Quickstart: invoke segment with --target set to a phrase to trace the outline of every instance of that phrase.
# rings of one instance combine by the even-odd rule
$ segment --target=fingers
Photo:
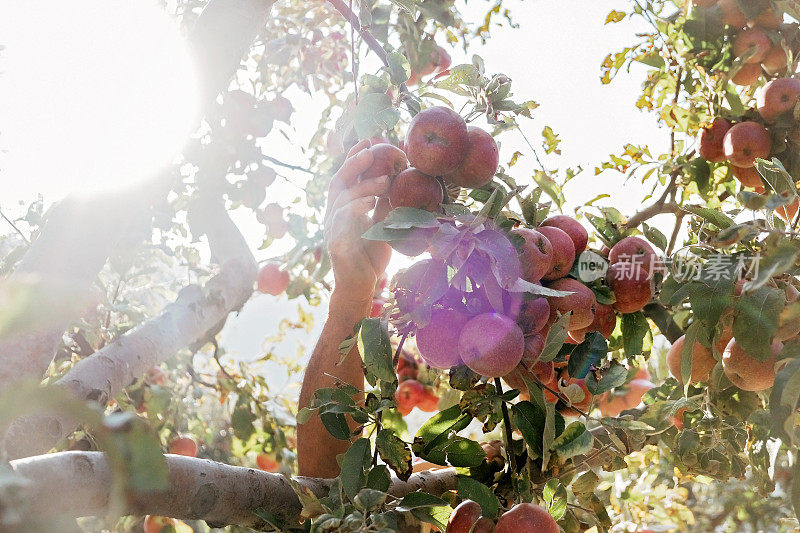
[[[332,254],[335,250],[350,249],[359,242],[370,221],[366,214],[375,207],[376,199],[371,196],[366,196],[351,201],[337,209],[332,213],[329,224],[326,225],[325,233],[329,248]]]
[[[373,163],[374,157],[369,148],[362,148],[360,151],[347,158],[330,182],[328,197],[329,206],[336,199],[341,192],[351,186],[357,181],[359,174],[367,170]]]
[[[370,139],[363,139],[354,145],[348,152],[346,158],[350,158],[351,157],[362,150],[370,147]]]
[[[388,175],[376,178],[367,180],[356,184],[352,187],[341,192],[333,201],[329,208],[329,213],[331,214],[348,203],[356,199],[364,197],[375,197],[384,196],[388,193],[389,183]]]
[[[381,197],[376,204],[372,219],[374,224],[375,223],[383,221],[391,210],[391,208],[388,197]]]

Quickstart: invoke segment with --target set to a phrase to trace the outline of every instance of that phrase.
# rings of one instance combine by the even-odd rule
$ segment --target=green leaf
[[[240,395],[237,400],[233,411],[231,415],[231,423],[234,434],[237,438],[243,441],[247,441],[255,431],[254,422],[257,417],[251,412],[250,398],[246,395]]]
[[[609,367],[600,372],[594,372],[587,375],[585,382],[587,388],[592,395],[598,395],[620,386],[627,380],[628,370],[622,365],[616,361],[612,361]]]
[[[521,433],[527,445],[538,454],[541,455],[542,451],[542,436],[544,432],[546,413],[540,409],[534,404],[528,401],[521,401],[511,406],[513,424]]]
[[[668,241],[665,235],[661,231],[654,227],[643,223],[642,226],[644,234],[648,241],[656,245],[660,250],[665,251],[668,245]]]
[[[358,334],[358,348],[364,361],[366,378],[369,383],[374,386],[378,379],[392,383],[396,377],[392,363],[393,353],[387,326],[378,318],[367,318],[362,321]]]
[[[734,266],[732,261],[729,269],[723,265],[726,271],[716,280],[712,279],[690,283],[688,288],[689,300],[695,317],[704,323],[707,328],[713,328],[718,323],[723,311],[729,306],[734,284],[735,276],[733,270]],[[708,264],[712,269],[714,260],[710,259]]]
[[[680,206],[683,210],[698,216],[703,219],[713,224],[719,228],[724,229],[734,224],[733,220],[719,210],[704,207],[694,206]]]
[[[544,348],[540,357],[540,361],[547,362],[555,359],[564,343],[567,337],[571,312],[563,315],[552,325],[547,335]]]
[[[399,114],[397,110],[392,107],[392,103],[390,97],[384,93],[369,93],[362,96],[355,111],[354,124],[355,131],[359,138],[366,138],[380,134],[383,130],[393,128],[399,119]]]
[[[348,497],[352,501],[361,489],[365,487],[366,483],[366,478],[365,469],[368,468],[371,462],[371,448],[370,441],[365,438],[360,438],[354,442],[342,457],[340,478],[343,491]]]
[[[778,326],[778,317],[785,304],[785,293],[781,290],[764,286],[752,292],[741,294],[735,306],[735,316],[733,324],[733,334],[741,348],[748,354],[760,361],[765,361],[772,356],[771,341]]]
[[[435,215],[430,212],[425,210],[407,207],[399,207],[390,211],[382,223],[386,228],[393,229],[426,228],[436,228],[440,225]]]
[[[449,438],[451,433],[454,433],[463,429],[468,425],[472,418],[469,414],[463,413],[459,405],[455,405],[436,414],[423,424],[416,433],[413,446],[414,452],[423,457],[428,452],[432,451],[437,445],[442,443]]]
[[[644,339],[650,331],[650,328],[646,318],[642,312],[622,314],[621,325],[624,353],[629,357],[643,353]]]
[[[389,490],[391,483],[391,475],[389,469],[386,465],[376,465],[368,471],[366,482],[366,487],[379,491],[386,492]]]
[[[579,455],[588,453],[592,448],[594,438],[591,433],[587,430],[583,423],[575,421],[571,423],[552,443],[551,449],[565,459]]]
[[[690,383],[690,379],[692,374],[693,354],[694,346],[697,340],[698,334],[700,327],[700,322],[696,321],[691,324],[687,329],[685,333],[683,347],[681,353],[681,381],[684,385],[684,392],[688,391],[688,387]]]
[[[389,73],[393,84],[398,85],[406,82],[409,78],[411,74],[411,66],[407,58],[402,53],[395,51],[387,54],[387,60]]]
[[[478,442],[462,437],[456,436],[449,440],[441,449],[445,453],[447,462],[452,466],[457,467],[476,467],[481,465],[486,457],[486,453]]]
[[[381,429],[377,435],[375,443],[378,452],[385,463],[395,471],[400,479],[404,481],[408,480],[412,472],[412,455],[409,446],[390,429]]]
[[[563,431],[563,425],[560,432],[556,430],[560,429],[556,427],[557,415],[554,404],[548,401],[545,405],[545,423],[542,435],[542,472],[545,472],[549,467],[551,453],[556,435]],[[559,419],[562,416],[558,414]],[[561,419],[563,424],[563,417]]]
[[[785,241],[780,243],[776,247],[768,249],[765,256],[761,256],[758,266],[758,271],[756,277],[744,284],[743,291],[749,292],[763,286],[773,277],[793,269],[800,250],[794,241]]]
[[[500,508],[499,502],[497,497],[489,487],[473,478],[463,476],[459,476],[458,481],[458,487],[457,491],[459,496],[462,500],[473,500],[481,506],[483,516],[493,519],[497,516]]]
[[[770,394],[769,409],[772,421],[773,433],[778,437],[789,443],[796,444],[795,414],[800,398],[800,359],[791,359],[778,372]]]
[[[600,332],[592,332],[587,336],[586,340],[577,346],[570,355],[568,363],[568,371],[569,375],[577,379],[582,379],[586,377],[591,367],[596,366],[598,362],[605,358],[609,351],[607,341]]]
[[[341,440],[349,440],[351,436],[351,430],[347,422],[345,415],[341,413],[320,413],[320,419],[327,430],[335,438]]]
[[[396,510],[400,512],[407,512],[416,509],[428,507],[448,506],[446,501],[436,496],[423,492],[414,492],[404,496],[397,506]]]
[[[551,478],[545,485],[543,489],[543,497],[546,509],[555,520],[561,520],[566,512],[567,506],[567,499],[568,497],[566,487],[556,478]]]

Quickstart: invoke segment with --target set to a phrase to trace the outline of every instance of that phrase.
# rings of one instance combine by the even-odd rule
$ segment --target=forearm
[[[351,335],[356,324],[367,315],[371,303],[368,297],[352,299],[335,291],[331,298],[328,318],[306,369],[299,400],[300,407],[308,406],[317,390],[321,388],[332,387],[339,381],[351,384],[361,390],[364,384],[361,356],[355,346],[340,364],[339,346],[347,337]],[[319,417],[315,414],[304,424],[298,425],[297,431],[298,449],[298,473],[303,476],[333,478],[340,472],[335,455],[346,452],[349,442],[336,439],[327,432]],[[363,398],[358,398],[358,402],[363,402]]]

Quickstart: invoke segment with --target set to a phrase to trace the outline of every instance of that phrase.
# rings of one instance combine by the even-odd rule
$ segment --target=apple
[[[553,380],[549,382],[543,392],[546,401],[550,403],[557,403],[560,401],[565,405],[558,410],[563,416],[579,416],[578,411],[585,411],[591,404],[592,396],[587,387],[584,379],[578,379],[568,376],[564,370],[560,370],[560,374],[567,377],[560,377],[557,373],[554,377]]]
[[[564,291],[573,293],[562,297],[554,297],[549,299],[551,320],[568,312],[572,311],[569,323],[569,331],[577,330],[590,326],[594,320],[595,314],[596,298],[592,290],[579,281],[571,278],[562,278],[549,284],[549,288],[560,291]]]
[[[792,223],[798,211],[799,203],[796,197],[791,203],[785,206],[782,206],[775,209],[775,214],[787,223]]]
[[[481,375],[489,377],[500,377],[509,373],[518,365],[522,358],[525,346],[523,332],[515,322],[506,316],[496,313],[484,313],[473,318],[465,325],[459,338],[459,354],[462,361],[472,370]]]
[[[425,388],[423,396],[417,406],[421,411],[426,412],[434,412],[438,411],[439,398],[432,389]]]
[[[435,178],[422,172],[415,168],[408,168],[397,175],[391,182],[389,193],[389,201],[392,208],[407,207],[422,209],[433,212],[438,211],[443,200],[443,190],[439,181]]]
[[[576,256],[587,248],[588,240],[589,236],[587,230],[574,218],[564,215],[554,215],[544,220],[539,226],[555,227],[560,229],[569,235],[575,247]]]
[[[634,379],[621,390],[617,390],[615,394],[609,392],[603,395],[598,403],[598,407],[603,416],[612,417],[618,417],[622,411],[635,408],[641,401],[644,395],[651,389],[656,386],[647,380],[639,379]]]
[[[280,464],[277,460],[275,455],[266,453],[259,453],[256,458],[256,464],[259,469],[268,472],[274,473],[278,472],[280,468]]]
[[[404,152],[398,148],[388,143],[378,143],[369,148],[373,155],[373,164],[359,176],[361,180],[376,178],[384,176],[394,177],[404,170],[408,168],[408,161]]]
[[[744,15],[739,6],[738,0],[718,0],[717,4],[721,10],[722,16],[722,22],[736,28],[741,28],[745,26],[747,22],[746,16]]]
[[[525,334],[527,335],[541,331],[544,327],[549,319],[550,315],[550,305],[548,300],[543,297],[535,297],[524,300],[517,318],[517,322],[520,326]]]
[[[747,187],[756,188],[762,185],[762,179],[755,167],[742,168],[731,165],[732,174],[743,186]]]
[[[658,256],[648,242],[641,238],[635,236],[631,236],[622,239],[613,246],[609,253],[609,261],[610,265],[626,262],[633,263],[639,265],[643,270],[649,274],[653,273],[657,262]]]
[[[709,126],[702,127],[699,132],[697,137],[698,153],[700,156],[711,162],[721,162],[725,160],[725,156],[723,150],[723,140],[725,135],[731,126],[729,121],[718,116]]]
[[[601,333],[605,339],[609,339],[616,327],[617,318],[614,310],[611,305],[597,303],[595,307],[595,318],[588,328],[587,332],[592,332],[596,331]]]
[[[755,18],[748,22],[748,25],[752,27],[759,27],[765,29],[777,30],[783,22],[783,15],[772,8],[766,8]]]
[[[198,446],[192,437],[179,437],[171,442],[169,446],[169,453],[178,455],[182,455],[190,457],[196,457],[198,452]]]
[[[465,121],[460,115],[451,109],[443,106],[434,106],[418,113],[412,121],[407,132],[406,145],[406,151],[410,164],[421,172],[433,176],[441,176],[450,174],[456,170],[463,160],[467,152],[469,144],[469,135]]]
[[[788,60],[786,52],[781,45],[773,45],[770,50],[762,61],[762,67],[771,75],[781,74],[786,72],[788,67]]]
[[[768,158],[771,150],[771,140],[769,132],[760,124],[750,121],[745,121],[732,126],[725,136],[723,145],[725,154],[729,161],[735,166],[745,168],[753,167],[756,158]]]
[[[537,231],[547,239],[551,243],[553,251],[553,259],[551,269],[541,278],[545,280],[554,280],[565,277],[570,271],[575,260],[576,256],[574,243],[569,235],[561,229],[551,226],[540,226]]]
[[[672,420],[674,425],[678,430],[682,430],[684,426],[684,414],[687,412],[687,408],[683,407],[677,410]]]
[[[765,57],[771,48],[772,44],[769,38],[763,30],[755,28],[747,28],[737,33],[733,43],[733,51],[736,57],[740,57],[749,52],[754,52],[754,55],[747,60],[747,63],[760,63]]]
[[[522,503],[515,506],[499,517],[494,533],[559,533],[560,529],[554,518],[543,507],[530,503]]]
[[[553,244],[541,233],[535,230],[523,227],[511,229],[510,233],[523,238],[524,242],[521,247],[520,252],[520,264],[522,271],[522,278],[527,281],[537,283],[551,270],[554,258]]]
[[[637,312],[649,303],[653,295],[652,277],[641,266],[635,263],[621,262],[610,266],[606,275],[606,284],[614,291],[616,298],[613,308],[617,311],[624,314]]]
[[[756,96],[756,104],[759,112],[766,122],[773,123],[782,115],[791,113],[794,109],[800,95],[800,80],[793,78],[778,78],[767,83],[764,87],[760,89]],[[754,131],[758,131],[758,137],[763,139],[763,133],[751,126]],[[751,136],[756,134],[752,132]]]
[[[499,152],[496,142],[490,134],[478,127],[468,126],[468,143],[465,155],[457,169],[444,177],[445,181],[466,188],[479,188],[489,183],[493,178],[497,170],[499,162]]]
[[[425,394],[424,386],[418,381],[413,379],[409,379],[400,383],[395,393],[395,399],[398,411],[404,416],[410,413],[422,400]]]
[[[386,302],[382,299],[378,298],[373,298],[370,309],[370,315],[369,313],[370,318],[374,318],[381,317],[382,315],[383,308]]]
[[[288,272],[282,269],[278,263],[272,262],[267,262],[260,270],[258,274],[257,283],[258,290],[263,293],[273,295],[279,295],[283,293],[288,286],[290,281]]]
[[[459,338],[464,327],[471,317],[463,313],[453,310],[439,309],[433,311],[429,323],[417,331],[416,338],[417,346],[422,357],[431,368],[448,369],[461,363],[458,346]]]
[[[733,337],[726,347],[722,357],[723,370],[728,378],[734,385],[743,390],[758,392],[772,387],[776,376],[775,365],[778,356],[784,345],[779,342],[772,342],[772,356],[765,361],[760,361],[747,354]]]
[[[464,500],[456,507],[450,516],[445,533],[474,533],[478,521],[482,516],[482,509],[479,504],[471,500]]]
[[[167,517],[151,515],[147,515],[144,519],[143,528],[145,533],[159,533],[164,529],[168,527],[175,528],[176,522],[174,519]]]

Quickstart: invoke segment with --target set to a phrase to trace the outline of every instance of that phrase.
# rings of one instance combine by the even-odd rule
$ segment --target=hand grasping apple
[[[390,181],[388,176],[380,176],[360,181],[359,176],[369,170],[375,161],[369,140],[358,142],[350,151],[345,161],[330,183],[324,233],[333,266],[336,291],[352,300],[370,300],[375,284],[386,268],[391,255],[391,248],[387,243],[362,239],[362,235],[374,222],[383,218],[389,210],[387,197]],[[367,214],[374,209],[372,218]]]

